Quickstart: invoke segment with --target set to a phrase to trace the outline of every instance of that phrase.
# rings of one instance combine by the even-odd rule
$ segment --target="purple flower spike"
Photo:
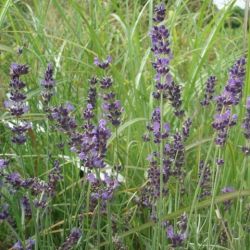
[[[108,56],[103,62],[98,59],[100,58],[96,57],[94,59],[94,64],[99,67],[99,68],[104,69],[108,68],[110,64],[112,61],[112,57],[110,56]]]
[[[71,117],[70,113],[74,110],[74,106],[72,104],[68,103],[65,104],[51,109],[50,110],[49,119],[54,120],[56,123],[58,129],[70,134],[72,134],[76,128],[77,126],[75,119],[72,117]]]
[[[174,232],[174,227],[168,222],[164,223],[164,225],[166,228],[166,234],[168,239],[170,240],[172,247],[179,247],[183,245],[187,237],[187,218],[186,214],[183,214],[179,220],[177,224],[179,229],[177,233]]]
[[[9,161],[4,159],[0,158],[0,171],[1,171],[7,167],[9,163]]]
[[[236,61],[236,62],[230,70],[229,73],[229,78],[227,83],[221,95],[217,96],[215,99],[217,103],[217,110],[220,112],[222,110],[223,106],[237,105],[242,97],[243,83],[244,85],[246,66],[246,61],[245,57],[241,57],[240,59]]]
[[[28,197],[27,196],[23,196],[21,200],[21,205],[24,211],[26,217],[29,218],[32,216],[32,213],[30,201]]]
[[[9,218],[9,205],[7,203],[3,203],[5,204],[0,205],[0,222]]]
[[[112,86],[113,82],[112,78],[110,77],[105,77],[100,80],[100,84],[101,88],[106,89],[110,88]]]
[[[42,95],[44,103],[47,105],[51,99],[54,94],[54,89],[53,89],[55,86],[55,81],[53,77],[53,67],[51,63],[49,63],[46,70],[44,75],[44,79],[41,81],[41,85],[43,89],[42,90]]]
[[[10,95],[9,100],[5,100],[4,104],[5,108],[7,108],[12,116],[14,116],[17,121],[11,129],[13,133],[13,135],[12,142],[16,144],[24,144],[26,141],[26,135],[25,137],[26,131],[31,127],[26,123],[22,123],[20,119],[22,115],[28,112],[29,108],[26,102],[26,96],[21,90],[26,86],[25,83],[20,80],[20,76],[28,73],[28,66],[15,63],[13,63],[10,68]]]
[[[206,83],[206,87],[205,92],[204,99],[200,102],[202,106],[208,106],[213,98],[213,95],[215,91],[215,87],[216,83],[217,80],[215,76],[210,76],[207,81]]]
[[[231,127],[235,125],[237,121],[237,115],[235,114],[232,115],[230,109],[227,109],[224,113],[220,112],[222,113],[217,114],[214,116],[214,120],[212,124],[213,128],[217,131],[217,136],[215,140],[215,143],[218,145],[223,146],[225,143],[227,138],[229,127]]]
[[[155,17],[154,15],[153,20],[153,21],[157,23],[158,23],[164,20],[166,11],[165,6],[163,3],[158,5],[157,5],[154,10]]]
[[[10,75],[13,77],[20,77],[22,75],[27,74],[29,69],[27,65],[23,65],[15,63],[12,63],[10,69]]]
[[[189,135],[190,131],[190,128],[192,124],[192,121],[189,117],[183,124],[182,133],[185,140]]]
[[[30,250],[34,249],[35,244],[35,240],[34,240],[30,238],[29,239],[25,241],[25,246],[23,246],[23,244],[19,241],[16,242],[12,248],[14,250]]]
[[[62,174],[62,170],[60,165],[58,160],[54,161],[54,166],[50,173],[49,172],[48,181],[48,191],[51,196],[54,196],[55,194],[57,183],[63,178]]]
[[[221,189],[221,192],[224,194],[233,192],[236,190],[232,187],[223,187],[225,188]],[[232,201],[230,200],[226,200],[224,203],[223,201],[224,207],[225,205],[224,209],[227,210],[232,206]]]
[[[77,243],[81,237],[82,235],[82,233],[80,229],[78,228],[73,228],[70,233],[70,234],[62,245],[60,246],[58,250],[69,250],[73,248]]]

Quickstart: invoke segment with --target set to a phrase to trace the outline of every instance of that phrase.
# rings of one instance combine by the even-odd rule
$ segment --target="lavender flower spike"
[[[46,70],[44,75],[44,79],[41,81],[41,85],[43,89],[42,90],[42,96],[45,103],[45,104],[49,104],[48,103],[53,95],[54,90],[53,89],[55,86],[55,81],[53,77],[53,67],[51,63],[49,63]]]
[[[20,241],[17,241],[12,248],[14,250],[32,250],[35,245],[35,240],[31,239],[30,237],[29,239],[25,241],[25,245],[24,247]]]
[[[184,112],[181,108],[182,103],[181,96],[181,90],[180,86],[175,83],[171,74],[170,73],[170,67],[169,69],[170,62],[173,56],[170,47],[169,36],[169,32],[167,28],[163,25],[156,25],[164,19],[166,10],[164,4],[159,4],[155,9],[155,16],[153,20],[156,24],[152,28],[150,34],[152,46],[151,49],[155,57],[155,61],[151,63],[153,67],[156,71],[156,75],[155,79],[156,83],[155,86],[155,90],[153,93],[153,97],[156,99],[160,99],[161,95],[163,99],[169,100],[171,104],[174,109],[174,114],[177,116],[182,116]]]
[[[237,105],[242,97],[242,93],[245,76],[246,68],[246,60],[244,56],[237,60],[236,62],[230,70],[229,74],[229,78],[227,83],[221,95],[217,96],[215,99],[217,103],[217,110],[220,112],[222,110],[223,106]]]
[[[20,121],[20,117],[24,114],[27,113],[29,109],[28,105],[26,103],[26,96],[22,91],[22,89],[26,86],[25,83],[20,80],[20,76],[28,73],[28,67],[29,66],[20,64],[14,63],[12,63],[10,69],[10,81],[9,85],[10,91],[10,95],[9,99],[4,102],[5,107],[9,110],[10,114],[15,117],[16,121],[11,129],[13,133],[13,135],[12,142],[16,144],[24,144],[26,140],[25,132],[31,127],[29,123]]]
[[[104,69],[108,68],[110,64],[112,61],[112,57],[110,55],[105,59],[107,60],[101,61],[100,61],[98,57],[95,57],[94,60],[94,64],[99,67],[99,68]]]
[[[165,6],[162,2],[161,4],[157,5],[154,10],[155,16],[153,17],[153,21],[156,22],[160,22],[164,20],[166,11]]]
[[[165,222],[166,230],[167,237],[170,241],[173,248],[182,246],[187,237],[187,217],[185,213],[184,213],[179,220],[177,224],[179,229],[177,233],[174,232],[174,230],[173,225],[169,224],[169,222]]]
[[[215,85],[217,80],[215,76],[210,76],[207,81],[206,83],[206,87],[204,97],[204,99],[200,102],[202,106],[208,106],[213,98],[213,95],[215,91]]]
[[[80,229],[78,228],[73,228],[70,233],[70,234],[62,245],[60,246],[58,250],[69,250],[73,248],[77,243],[81,237],[82,235],[82,233]]]

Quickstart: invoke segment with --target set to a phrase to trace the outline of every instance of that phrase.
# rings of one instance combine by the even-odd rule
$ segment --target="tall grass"
[[[79,227],[84,232],[75,249],[119,249],[118,242],[128,249],[171,249],[170,241],[159,223],[151,220],[149,211],[140,207],[135,201],[146,182],[146,175],[148,167],[147,155],[152,151],[152,145],[143,142],[142,137],[155,104],[152,95],[154,87],[154,74],[151,63],[150,41],[148,34],[152,24],[153,11],[156,1],[129,0],[87,1],[75,0],[69,1],[49,0],[39,1],[35,0],[19,1],[6,0],[0,2],[0,105],[1,109],[0,120],[0,158],[10,159],[9,172],[18,171],[25,177],[38,177],[45,180],[52,167],[54,160],[58,159],[63,169],[63,179],[58,186],[56,195],[50,202],[46,209],[32,209],[32,218],[26,221],[20,205],[20,193],[16,194],[11,193],[2,186],[0,191],[10,206],[10,212],[16,226],[0,221],[0,249],[9,249],[19,240],[24,243],[30,236],[37,241],[35,249],[57,249],[68,236],[72,228]],[[212,74],[218,77],[217,94],[223,89],[227,80],[229,69],[240,56],[247,53],[247,61],[249,65],[249,35],[246,26],[247,20],[237,29],[225,28],[224,24],[228,19],[233,9],[233,0],[220,12],[214,9],[210,0],[201,1],[199,9],[194,11],[191,0],[169,1],[167,8],[167,18],[164,22],[170,30],[171,44],[174,57],[171,63],[171,71],[176,81],[183,89],[182,98],[187,117],[191,117],[193,121],[189,138],[185,143],[185,163],[184,194],[182,195],[175,182],[170,182],[168,195],[160,207],[166,212],[160,222],[168,220],[176,226],[179,218],[185,211],[188,217],[188,232],[187,239],[181,249],[249,249],[250,211],[250,182],[249,159],[241,151],[241,146],[246,145],[241,124],[244,117],[246,97],[250,94],[249,67],[247,68],[242,100],[234,110],[239,116],[237,125],[232,128],[225,146],[219,150],[214,144],[214,134],[211,124],[216,111],[214,103],[208,110],[199,105],[204,93],[206,79]],[[89,78],[93,75],[103,73],[92,64],[95,56],[105,58],[108,53],[112,55],[113,60],[110,72],[114,80],[114,91],[124,107],[121,126],[114,130],[108,142],[107,164],[112,167],[119,163],[122,167],[121,174],[124,180],[107,206],[107,214],[101,214],[99,205],[93,211],[89,211],[90,186],[79,177],[79,160],[66,144],[61,150],[57,145],[67,141],[66,135],[52,129],[52,124],[41,109],[40,83],[48,61],[55,65],[56,93],[51,102],[51,106],[57,106],[68,101],[76,107],[74,113],[80,123],[82,111],[85,107]],[[11,133],[6,125],[12,118],[2,104],[8,91],[9,65],[13,62],[24,63],[30,66],[30,73],[23,78],[27,84],[27,93],[30,111],[24,118],[32,122],[33,126],[28,133],[28,139],[25,145],[17,146],[10,142]],[[198,199],[200,194],[198,171],[201,159],[209,164],[212,174],[211,195],[203,200]],[[162,111],[173,132],[181,129],[182,123],[173,115],[170,105],[162,103]],[[220,190],[227,186],[233,186],[236,191],[222,195]],[[232,205],[229,210],[224,210],[224,201],[232,200]],[[225,162],[219,169],[215,162],[217,158],[223,158]],[[17,52],[18,48],[24,49],[20,56]],[[154,234],[156,227],[161,233]]]

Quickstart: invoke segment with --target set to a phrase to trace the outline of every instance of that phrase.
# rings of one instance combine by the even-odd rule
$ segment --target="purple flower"
[[[242,91],[245,77],[246,65],[246,60],[244,56],[237,60],[236,62],[230,70],[229,73],[229,78],[227,83],[221,95],[217,96],[215,99],[217,103],[217,111],[221,111],[223,106],[237,105],[239,102],[242,96]]]
[[[48,104],[50,100],[54,93],[53,87],[54,89],[55,85],[55,81],[53,77],[53,67],[51,63],[49,63],[46,70],[44,75],[44,79],[41,80],[41,85],[43,89],[42,90],[42,96],[45,103],[46,104]]]
[[[41,84],[44,88],[49,89],[53,88],[55,84],[55,80],[53,78],[53,67],[51,63],[49,63],[46,70],[44,75],[44,79],[41,82]]]
[[[154,15],[153,20],[155,22],[160,22],[164,20],[166,11],[165,6],[163,3],[158,5],[157,5],[154,10],[155,17]]]
[[[16,188],[20,188],[22,187],[23,179],[19,173],[18,172],[14,172],[9,174],[5,177],[5,178],[7,182],[8,183],[12,185],[12,186]]]
[[[88,103],[92,105],[93,107],[93,109],[96,105],[97,97],[97,92],[96,87],[90,87],[88,91],[87,102]]]
[[[18,64],[16,63],[12,63],[10,69],[10,74],[13,78],[15,77],[19,77],[19,76],[27,74],[29,69],[27,65]]]
[[[111,56],[109,56],[105,59],[107,60],[101,61],[100,61],[98,57],[95,57],[94,60],[94,64],[100,68],[103,69],[109,68],[108,67],[112,61],[112,60]]]
[[[226,187],[225,186],[222,190],[221,188],[221,192],[224,194],[233,192],[236,190],[232,187],[228,187],[230,186]],[[232,201],[230,200],[225,200],[227,201],[223,202],[224,206],[224,209],[227,210],[232,206]]]
[[[93,211],[98,204],[98,201],[101,206],[103,212],[106,210],[107,202],[111,200],[113,197],[115,190],[119,187],[119,183],[117,179],[108,175],[105,172],[104,179],[97,179],[95,175],[93,173],[89,173],[86,178],[88,182],[89,182],[91,187],[90,204],[90,210]]]
[[[175,111],[174,112],[176,116],[182,116],[184,112],[181,108],[182,103],[181,96],[181,91],[180,86],[175,83],[171,75],[169,66],[172,58],[172,53],[170,47],[169,36],[169,32],[167,28],[163,25],[157,25],[153,26],[150,33],[152,45],[151,49],[155,57],[155,61],[151,64],[156,71],[156,75],[155,80],[156,82],[155,87],[155,91],[153,92],[153,96],[156,100],[161,98],[169,100],[171,104]],[[164,4],[161,4],[155,7],[155,16],[153,19],[156,23],[164,20],[166,10]]]
[[[12,63],[10,69],[10,78],[11,78],[9,86],[10,86],[10,95],[9,100],[5,100],[4,104],[5,106],[9,111],[12,116],[15,116],[15,120],[17,120],[12,129],[13,135],[12,142],[16,144],[23,144],[26,142],[26,138],[25,133],[30,128],[27,124],[29,123],[23,123],[20,121],[20,117],[24,114],[28,112],[29,108],[25,101],[26,99],[26,95],[22,92],[21,91],[26,85],[20,80],[20,76],[28,73],[28,66],[15,63]]]
[[[213,98],[213,95],[215,91],[215,85],[217,80],[215,76],[210,76],[207,81],[206,84],[205,94],[204,95],[204,99],[200,102],[202,106],[208,106]]]
[[[35,245],[35,240],[34,240],[30,238],[29,239],[25,241],[25,245],[24,245],[19,241],[16,242],[12,248],[14,250],[32,250]]]
[[[67,103],[58,107],[53,107],[55,108],[50,109],[49,119],[54,120],[56,123],[57,130],[58,129],[70,134],[73,133],[77,126],[75,119],[70,115],[71,113],[74,109],[73,105],[69,103]]]
[[[199,165],[199,173],[198,171],[200,186],[201,190],[201,194],[199,198],[201,199],[205,197],[206,196],[210,195],[211,191],[211,173],[209,165],[206,165],[204,161],[202,160]]]
[[[189,136],[190,130],[190,128],[192,124],[192,120],[189,118],[183,123],[182,132],[184,139],[185,139]]]
[[[217,165],[220,166],[224,165],[224,160],[222,159],[217,159],[216,162]]]
[[[27,196],[23,196],[21,199],[21,205],[24,211],[26,217],[29,218],[32,216],[32,213],[30,201],[28,197]]]
[[[224,113],[220,112],[222,113],[217,114],[214,116],[214,120],[212,124],[213,128],[217,131],[217,136],[215,140],[215,143],[218,145],[222,146],[225,144],[228,132],[229,127],[234,126],[236,123],[237,119],[237,115],[235,114],[232,115],[230,109],[227,109]]]
[[[89,120],[93,118],[94,117],[93,108],[92,104],[88,103],[86,109],[84,111],[83,115],[84,119]]]
[[[120,122],[120,117],[123,111],[123,109],[119,100],[115,100],[115,94],[111,93],[104,95],[104,97],[103,99],[105,100],[102,106],[102,107],[105,112],[105,114],[110,122],[112,123],[112,125],[116,127],[120,125],[121,121]]]
[[[62,170],[60,164],[58,163],[60,162],[56,160],[55,162],[54,160],[54,166],[50,173],[49,172],[48,181],[48,193],[52,196],[54,196],[55,195],[55,191],[57,183],[63,178],[62,174]]]
[[[1,171],[6,168],[9,164],[9,161],[4,159],[0,158],[0,171]]]
[[[156,55],[159,54],[166,54],[170,56],[171,58],[171,51],[169,47],[170,44],[168,38],[169,40],[169,30],[163,25],[159,26],[153,26],[153,27],[150,33],[152,44],[152,46],[151,51],[155,53]]]
[[[82,233],[80,229],[78,228],[73,228],[70,233],[69,235],[64,242],[59,248],[58,250],[69,250],[73,248],[77,243],[81,237],[82,235]]]
[[[9,213],[9,205],[6,203],[2,204],[0,206],[0,222],[9,218],[10,214]]]
[[[100,81],[100,87],[103,89],[107,89],[111,87],[113,83],[113,79],[110,77],[103,77]]]
[[[183,214],[179,220],[177,224],[179,229],[177,233],[174,232],[174,228],[173,225],[169,224],[169,222],[165,223],[166,231],[167,238],[170,240],[172,247],[178,247],[183,245],[185,240],[186,240],[187,236],[187,218],[186,214]]]

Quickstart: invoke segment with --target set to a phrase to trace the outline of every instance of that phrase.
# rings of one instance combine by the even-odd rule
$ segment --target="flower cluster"
[[[187,215],[184,213],[180,218],[177,224],[178,226],[178,231],[176,234],[174,231],[174,227],[168,221],[164,223],[164,225],[166,228],[166,234],[168,239],[170,240],[172,248],[173,247],[179,247],[183,245],[187,237]]]
[[[73,248],[77,243],[81,237],[82,236],[82,232],[81,231],[79,228],[73,228],[70,233],[66,240],[65,241],[59,248],[58,250],[69,250]]]
[[[160,22],[164,19],[166,10],[164,5],[162,4],[155,7],[155,17],[152,19],[155,23],[150,33],[152,44],[151,49],[155,56],[155,60],[152,64],[154,69],[156,70],[156,74],[155,81],[156,81],[155,88],[153,95],[155,99],[161,99],[161,98],[169,100],[171,104],[175,111],[174,112],[176,116],[181,116],[185,113],[181,108],[182,103],[181,96],[181,91],[180,86],[175,83],[170,72],[169,64],[172,58],[172,54],[171,50],[169,46],[170,45],[169,38],[169,32],[167,28],[163,25],[156,24]]]
[[[120,125],[121,121],[120,120],[121,115],[123,111],[123,109],[119,100],[115,100],[115,94],[111,92],[107,94],[104,94],[103,98],[104,102],[102,107],[105,112],[108,119],[112,124],[112,125],[116,127]]]
[[[215,144],[222,146],[225,144],[227,138],[229,127],[234,126],[237,121],[237,115],[232,114],[232,107],[238,104],[242,96],[242,92],[245,76],[245,72],[246,60],[244,56],[238,60],[236,62],[230,70],[229,74],[229,78],[227,83],[223,91],[219,96],[215,97],[217,104],[217,109],[218,113],[214,117],[214,121],[212,124],[213,128],[217,131],[217,136],[215,140]]]
[[[98,125],[94,126],[91,122],[92,115],[90,115],[92,111],[92,107],[89,103],[88,108],[89,118],[84,126],[84,130],[82,134],[78,134],[78,137],[74,140],[71,139],[72,143],[71,149],[75,152],[79,154],[78,155],[82,163],[83,167],[86,167],[90,169],[97,168],[101,168],[105,167],[104,159],[106,154],[107,148],[107,141],[111,135],[110,131],[107,127],[107,122],[103,119],[100,120]],[[85,112],[86,115],[86,109]]]
[[[161,115],[161,111],[159,107],[156,107],[152,113],[151,123],[147,125],[147,128],[150,134],[150,131],[153,135],[153,139],[154,143],[159,143],[164,139],[166,139],[169,135],[170,127],[168,123],[164,123],[163,126],[162,132],[161,129],[161,119],[162,119]],[[144,137],[147,138],[146,141],[149,141],[150,139],[147,134],[147,136]]]
[[[104,69],[108,68],[111,62],[112,62],[112,58],[111,56],[107,56],[106,60],[102,61],[97,57],[94,58],[94,64],[99,67],[99,68]]]
[[[21,200],[21,206],[24,212],[26,218],[31,218],[32,215],[31,204],[29,199],[26,195],[22,197]]]
[[[229,109],[228,109],[224,112],[221,111],[221,113],[217,114],[214,116],[214,120],[212,124],[213,128],[217,131],[217,136],[215,140],[215,143],[218,145],[224,145],[226,141],[228,133],[228,129],[236,124],[237,120],[237,115],[235,114],[231,114],[231,110]]]
[[[50,62],[47,66],[47,68],[44,75],[44,79],[41,80],[42,93],[42,97],[45,104],[46,106],[50,101],[51,99],[54,94],[55,81],[53,77],[53,67],[51,63]]]
[[[163,185],[162,190],[162,194],[165,195],[167,194],[167,184],[170,177],[171,176],[178,178],[181,183],[183,182],[184,172],[183,168],[185,160],[185,154],[184,141],[186,137],[182,134],[178,132],[171,134],[170,133],[169,125],[168,127],[167,124],[164,127],[168,129],[159,134],[159,131],[152,129],[155,144],[164,139],[169,139],[169,142],[162,141],[164,144],[164,148],[162,157],[161,159],[160,152],[154,152],[148,156],[149,166],[147,180],[148,178],[147,184],[143,187],[138,203],[143,206],[150,207],[152,210],[156,204],[156,200],[160,197],[160,175],[161,177],[160,168],[160,161],[162,161],[163,168],[162,175]],[[156,112],[154,111],[152,117],[155,117]],[[187,126],[184,121],[183,127]],[[188,135],[187,131],[185,129],[185,134]],[[188,120],[188,124],[192,121]],[[150,125],[147,126],[151,129]]]
[[[58,161],[54,161],[54,166],[49,174],[48,178],[48,182],[46,182],[36,177],[32,178],[23,178],[18,172],[14,172],[7,174],[3,174],[4,178],[6,184],[10,185],[14,192],[22,188],[30,192],[34,197],[34,204],[36,207],[40,207],[40,206],[44,207],[47,205],[47,201],[49,197],[53,197],[55,193],[55,189],[58,182],[62,179],[61,168]],[[30,201],[25,195],[21,200],[21,204],[27,216],[28,218],[30,214]],[[39,200],[37,197],[40,195],[40,196]]]
[[[5,159],[0,158],[0,177],[1,175],[1,174],[5,168],[9,165],[9,161]]]
[[[233,192],[236,190],[232,187],[223,187],[225,188],[221,189],[221,192],[224,194]],[[227,200],[223,202],[224,206],[224,209],[227,210],[232,206],[232,202],[231,200]]]
[[[8,219],[10,215],[9,212],[9,205],[6,203],[4,203],[0,205],[0,224],[1,222],[1,221],[6,220]]]
[[[13,117],[15,117],[15,122],[14,120],[13,125],[11,128],[13,134],[12,141],[13,143],[18,144],[23,144],[26,142],[26,138],[25,134],[27,130],[31,128],[31,124],[27,122],[23,121],[20,120],[20,118],[23,114],[27,113],[29,109],[26,103],[26,96],[23,92],[22,89],[26,86],[24,82],[19,77],[28,73],[28,67],[29,66],[15,63],[12,63],[10,69],[10,82],[9,86],[10,86],[9,100],[5,100],[5,106],[10,112]]]
[[[74,110],[74,106],[72,104],[68,103],[67,103],[63,105],[58,106],[60,107],[55,107],[50,109],[49,119],[50,119],[56,122],[56,128],[60,130],[69,134],[72,134],[76,128],[77,126],[75,119],[70,115],[73,110]]]
[[[24,242],[26,243],[24,244],[23,244],[19,241],[16,242],[12,247],[13,250],[30,250],[34,249],[35,244],[35,240],[34,240],[30,238]]]
[[[211,193],[211,173],[209,165],[205,164],[205,163],[202,159],[199,164],[199,173],[198,171],[200,186],[201,190],[200,199],[204,198],[205,196],[209,196]]]
[[[116,97],[115,93],[109,90],[112,86],[113,85],[113,81],[112,77],[108,76],[106,76],[99,80],[100,86],[100,87],[103,91],[104,92],[102,97],[103,99],[103,103],[102,107],[105,114],[107,118],[111,123],[112,125],[116,127],[120,125],[120,118],[123,111],[120,101],[116,99]],[[99,67],[104,70],[108,68],[111,62],[111,58],[112,57],[108,56],[106,61],[102,62],[96,57],[94,63]]]
[[[204,97],[204,99],[200,102],[202,106],[208,106],[213,98],[213,95],[215,91],[215,87],[216,83],[217,80],[215,76],[210,76],[207,81],[206,83],[206,87]]]
[[[95,174],[91,173],[87,174],[87,179],[90,184],[91,188],[90,203],[90,210],[93,211],[97,205],[99,200],[101,208],[102,209],[100,210],[105,211],[108,200],[109,202],[113,197],[114,191],[119,187],[119,183],[117,179],[112,177],[105,173],[103,179],[99,178],[97,178]]]
[[[95,108],[97,99],[97,91],[96,84],[98,83],[98,79],[96,77],[92,77],[89,81],[90,87],[89,87],[87,99],[87,103],[92,105],[93,108]]]
[[[235,105],[238,104],[242,96],[242,93],[245,76],[246,68],[246,60],[244,56],[237,60],[236,62],[230,70],[229,73],[229,78],[227,83],[221,95],[217,96],[215,99],[217,103],[217,109],[220,113],[223,107],[227,107],[231,105]]]

